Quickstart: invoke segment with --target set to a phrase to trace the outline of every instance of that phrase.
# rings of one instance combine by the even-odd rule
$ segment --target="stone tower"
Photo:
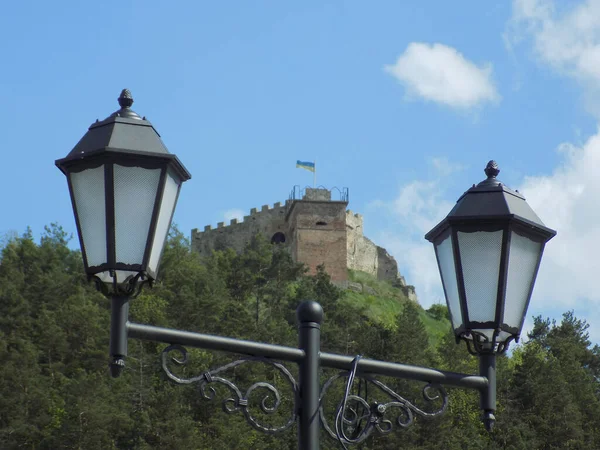
[[[285,218],[290,239],[290,246],[292,257],[295,261],[306,264],[310,272],[314,273],[318,265],[323,264],[333,281],[347,280],[347,260],[346,213],[347,201],[331,201],[331,191],[323,189],[313,189],[307,188],[301,200],[291,201]]]

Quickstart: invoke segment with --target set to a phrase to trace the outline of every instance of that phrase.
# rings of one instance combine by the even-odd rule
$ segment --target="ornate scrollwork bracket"
[[[222,400],[223,411],[229,414],[242,413],[248,423],[255,429],[268,434],[274,434],[287,430],[296,422],[299,402],[299,385],[285,366],[268,358],[260,357],[245,357],[199,375],[187,378],[175,374],[171,369],[171,365],[183,366],[188,363],[188,352],[182,345],[172,345],[165,348],[162,353],[162,368],[169,379],[179,385],[197,384],[204,399],[215,400],[217,394],[216,385],[224,386],[232,395]],[[350,440],[342,439],[345,444],[358,444],[370,437],[374,432],[384,435],[392,432],[396,425],[404,429],[413,424],[415,416],[428,417],[435,417],[444,413],[448,404],[448,396],[442,385],[428,384],[423,388],[423,396],[426,402],[434,402],[435,406],[430,410],[422,409],[397,393],[385,384],[369,375],[360,375],[359,378],[374,388],[370,392],[369,397],[380,399],[385,395],[386,401],[371,401],[358,395],[349,395],[346,402],[347,406],[342,418],[343,426],[354,437]],[[256,382],[243,391],[232,381],[224,377],[223,373],[242,365],[253,362],[266,364],[276,369],[289,386],[293,399],[293,405],[284,423],[280,425],[263,424],[251,411],[252,407],[251,397],[254,392],[261,392],[262,397],[257,406],[263,414],[270,415],[279,411],[282,404],[282,397],[279,390],[273,384],[266,382]],[[319,400],[320,404],[319,413],[322,426],[332,438],[338,439],[338,435],[328,423],[324,406],[326,395],[336,381],[348,377],[350,372],[341,372],[328,379],[322,388]],[[336,411],[336,416],[342,406],[340,401]]]
[[[426,402],[436,402],[437,406],[433,410],[429,411],[420,408],[372,376],[364,375],[356,376],[369,385],[376,388],[372,393],[374,398],[380,398],[383,394],[388,400],[384,402],[370,401],[358,395],[348,395],[346,411],[342,412],[340,425],[344,427],[352,437],[349,441],[339,436],[328,423],[324,407],[324,401],[328,391],[336,380],[349,377],[350,372],[341,372],[327,380],[321,391],[320,398],[320,419],[324,428],[332,438],[342,440],[344,444],[359,444],[376,432],[383,435],[390,433],[394,430],[394,423],[403,429],[413,425],[415,415],[429,418],[438,416],[444,413],[448,404],[448,396],[444,388],[437,384],[427,384],[423,389],[423,396]],[[343,402],[339,402],[335,414],[337,418]]]
[[[295,423],[297,416],[296,407],[298,392],[298,384],[290,372],[281,364],[264,357],[245,357],[195,377],[183,378],[174,374],[169,367],[171,363],[180,366],[185,365],[188,361],[188,354],[186,349],[179,345],[171,345],[162,351],[162,367],[167,376],[174,382],[183,385],[197,383],[203,397],[208,400],[214,400],[217,393],[214,384],[219,384],[225,387],[231,392],[232,396],[222,400],[223,411],[229,414],[241,412],[252,427],[264,433],[271,434],[282,432],[288,429]],[[220,375],[225,372],[234,368],[252,362],[266,363],[276,369],[288,383],[292,393],[294,405],[291,409],[289,416],[284,424],[279,426],[262,424],[251,411],[252,406],[250,400],[252,393],[261,391],[264,393],[259,405],[260,410],[265,414],[270,415],[279,411],[282,401],[280,392],[273,384],[266,382],[257,382],[253,384],[244,392],[233,382]],[[173,351],[179,353],[179,357],[172,356]]]

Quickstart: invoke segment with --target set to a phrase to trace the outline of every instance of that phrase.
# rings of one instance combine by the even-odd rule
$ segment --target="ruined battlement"
[[[202,254],[209,254],[214,250],[220,250],[229,247],[240,253],[253,235],[259,233],[264,235],[271,239],[275,233],[284,231],[286,209],[289,205],[289,201],[284,204],[277,202],[271,207],[268,205],[263,205],[260,209],[256,208],[252,208],[249,215],[245,215],[241,221],[237,219],[232,219],[228,225],[220,221],[215,229],[210,225],[205,226],[203,232],[197,229],[193,229],[191,234],[192,248]]]
[[[287,200],[283,205],[281,202],[275,202],[271,208],[269,205],[264,205],[260,208],[252,208],[249,215],[245,215],[242,220],[235,219],[231,219],[229,224],[225,224],[224,222],[218,222],[216,227],[209,225],[204,226],[203,231],[196,228],[192,230],[192,239],[195,235],[199,235],[205,232],[209,232],[218,229],[227,228],[227,227],[244,225],[250,224],[257,220],[259,220],[264,216],[271,218],[285,213],[286,209],[291,201]]]
[[[361,214],[357,213],[353,213],[353,211],[347,209],[346,214],[346,225],[349,229],[354,230],[358,229],[362,230],[363,228],[363,217]]]
[[[272,207],[263,204],[261,208],[252,208],[249,215],[244,216],[243,220],[232,219],[228,225],[220,221],[214,229],[211,225],[205,226],[203,231],[192,229],[192,249],[207,256],[214,250],[231,248],[240,253],[255,234],[261,234],[271,243],[282,245],[289,250],[294,260],[306,264],[310,272],[314,273],[317,266],[323,264],[334,282],[347,280],[347,269],[363,271],[373,275],[380,279],[404,285],[395,260],[384,248],[376,245],[363,234],[363,215],[346,209],[348,202],[348,191],[335,188],[331,190],[321,187],[300,189],[296,186],[292,191],[289,198],[284,204],[277,202]],[[335,190],[337,195],[332,201],[332,194]]]

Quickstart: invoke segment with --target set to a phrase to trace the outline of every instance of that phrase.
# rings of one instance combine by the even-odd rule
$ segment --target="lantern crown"
[[[527,203],[524,196],[516,190],[511,189],[496,178],[500,171],[496,161],[488,161],[485,171],[487,179],[472,187],[462,194],[453,208],[445,218],[424,237],[431,241],[448,227],[451,222],[459,222],[466,223],[474,221],[480,222],[489,221],[509,220],[520,223],[524,226],[533,228],[548,240],[557,233],[553,230],[547,228],[531,207]]]
[[[102,156],[107,157],[114,153],[127,154],[136,157],[165,158],[183,181],[190,179],[191,175],[175,155],[169,153],[159,134],[150,122],[145,117],[141,117],[130,108],[133,103],[133,98],[129,89],[123,89],[118,99],[120,108],[102,121],[98,120],[90,126],[85,134],[66,157],[56,161],[56,165],[66,174],[69,166],[85,159],[95,159]]]

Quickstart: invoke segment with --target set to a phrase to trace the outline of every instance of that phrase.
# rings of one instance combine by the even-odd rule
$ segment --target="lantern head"
[[[66,175],[76,222],[86,273],[90,279],[94,279],[105,293],[112,295],[132,295],[143,281],[152,282],[156,277],[162,252],[182,183],[192,177],[175,155],[169,153],[160,136],[151,123],[130,109],[133,99],[129,90],[124,89],[119,98],[120,109],[102,121],[96,121],[67,156],[56,161],[58,168]]]
[[[487,179],[465,192],[448,215],[425,236],[434,246],[453,329],[457,340],[465,340],[471,353],[503,353],[512,339],[518,341],[521,331],[545,245],[557,233],[544,225],[519,192],[510,189],[497,180],[499,169],[495,161],[490,161],[485,170]]]

